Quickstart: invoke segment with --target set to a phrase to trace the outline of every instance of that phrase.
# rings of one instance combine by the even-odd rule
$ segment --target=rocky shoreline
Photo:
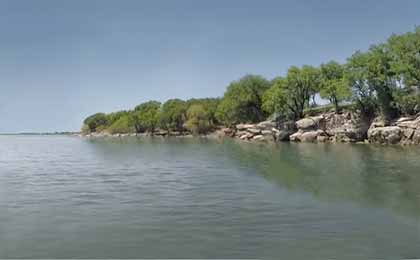
[[[373,120],[364,120],[354,113],[346,112],[339,114],[331,112],[304,118],[295,122],[291,121],[283,122],[269,121],[265,121],[255,124],[239,124],[229,128],[225,127],[205,135],[200,135],[200,137],[211,138],[220,138],[229,137],[245,141],[264,142],[281,142],[285,141],[323,143],[327,142],[340,143],[362,143],[416,145],[420,144],[420,115],[409,117],[401,117],[388,124],[378,118]],[[158,130],[153,133],[133,133],[123,134],[93,133],[83,136],[88,138],[119,137],[146,137],[150,136],[159,137],[195,137],[189,132],[183,132],[162,130]]]
[[[329,113],[304,118],[295,122],[288,122],[278,123],[274,121],[266,121],[255,124],[239,124],[232,128],[224,128],[219,131],[219,135],[223,135],[242,140],[253,141],[280,141],[303,142],[313,142],[322,143],[326,142],[347,143],[365,143],[388,144],[401,144],[405,145],[416,144],[420,144],[420,115],[409,117],[401,117],[387,125],[379,119],[375,119],[371,121],[360,118],[356,113],[346,112],[341,114]]]

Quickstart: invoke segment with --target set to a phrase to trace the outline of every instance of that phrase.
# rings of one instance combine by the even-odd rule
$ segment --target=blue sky
[[[0,132],[45,131],[78,130],[84,117],[98,111],[105,112],[131,108],[140,103],[152,99],[162,101],[174,97],[180,98],[221,96],[229,82],[249,73],[259,74],[269,78],[284,74],[289,66],[306,64],[317,65],[332,59],[343,61],[357,49],[365,50],[371,44],[383,41],[391,34],[413,30],[416,25],[420,25],[420,0],[355,0],[351,1],[327,0],[320,1],[240,0],[70,0],[66,1],[46,0],[29,1],[23,0],[0,0]]]

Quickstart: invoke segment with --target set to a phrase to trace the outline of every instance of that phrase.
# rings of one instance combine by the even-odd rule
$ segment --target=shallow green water
[[[235,142],[231,140],[223,142],[194,139],[160,139],[88,140],[70,137],[14,136],[0,136],[0,258],[211,258],[356,259],[379,258],[383,259],[420,258],[420,149],[416,147],[386,147],[366,145],[298,144],[261,145]]]

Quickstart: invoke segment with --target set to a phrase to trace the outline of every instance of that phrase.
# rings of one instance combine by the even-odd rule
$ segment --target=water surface
[[[293,144],[265,145],[198,139],[140,139],[88,140],[74,137],[56,136],[0,136],[0,258],[210,258],[327,259],[364,259],[371,258],[392,259],[420,257],[420,148],[414,147],[331,144]]]

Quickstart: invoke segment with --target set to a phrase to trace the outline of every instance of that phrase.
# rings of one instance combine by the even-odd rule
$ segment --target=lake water
[[[264,145],[226,141],[195,139],[142,139],[89,140],[75,137],[55,136],[0,136],[0,258],[187,258],[348,259],[385,259],[420,258],[420,147],[331,144],[292,144]]]

